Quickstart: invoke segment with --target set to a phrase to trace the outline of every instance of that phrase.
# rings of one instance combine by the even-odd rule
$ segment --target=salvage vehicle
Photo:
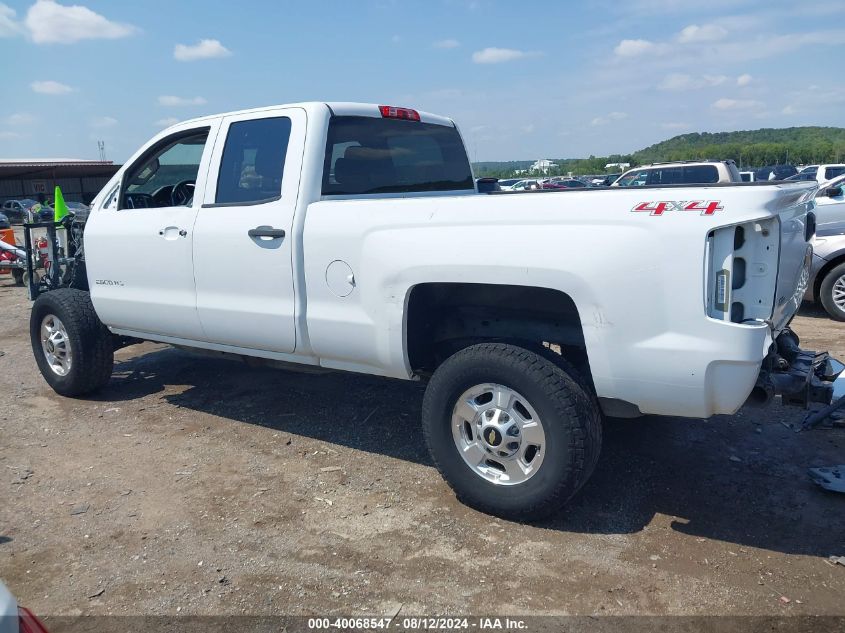
[[[302,103],[199,118],[163,130],[130,158],[92,203],[83,238],[88,291],[70,286],[42,292],[33,303],[30,326],[32,348],[42,376],[57,393],[78,398],[109,383],[115,348],[145,340],[286,367],[349,371],[427,383],[422,410],[423,433],[435,465],[462,501],[485,512],[522,521],[556,512],[585,484],[596,464],[602,442],[602,416],[634,417],[649,414],[702,418],[735,412],[750,396],[763,402],[779,392],[788,402],[830,401],[833,372],[825,357],[801,350],[787,326],[804,293],[813,237],[813,186],[804,183],[549,190],[478,196],[461,135],[452,119],[406,108],[346,103]],[[598,234],[606,248],[594,249]]]
[[[721,183],[742,182],[741,175],[733,160],[708,160],[704,161],[684,161],[660,163],[654,163],[629,170],[612,183],[611,187],[625,187],[653,185],[710,184]]]
[[[28,609],[18,605],[17,601],[5,585],[0,580],[0,633],[48,633],[47,629],[41,621]]]
[[[845,197],[842,192],[845,185],[845,174],[824,185],[818,190],[815,196],[817,223],[817,232],[813,244],[813,259],[805,299],[819,302],[830,317],[836,320],[845,321]]]

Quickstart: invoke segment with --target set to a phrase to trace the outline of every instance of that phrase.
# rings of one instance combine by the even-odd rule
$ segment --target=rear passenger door
[[[238,347],[279,352],[292,352],[295,348],[295,301],[293,279],[294,214],[298,196],[306,128],[306,113],[301,108],[281,108],[224,118],[212,158],[209,181],[194,229],[193,255],[198,315],[208,341]]]

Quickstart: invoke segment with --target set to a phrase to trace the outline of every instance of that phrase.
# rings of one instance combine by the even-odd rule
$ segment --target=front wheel
[[[97,316],[88,293],[77,289],[64,288],[42,293],[33,304],[30,321],[31,344],[35,358],[42,375],[53,390],[62,395],[74,397],[90,393],[105,385],[110,379],[113,367],[113,347],[111,334]]]
[[[423,429],[432,458],[444,478],[464,503],[484,512],[513,520],[535,520],[558,511],[586,482],[595,467],[601,447],[601,420],[595,400],[590,398],[572,369],[523,348],[502,343],[485,343],[463,349],[446,360],[435,372],[427,388],[423,405]]]
[[[827,273],[822,282],[819,290],[820,300],[825,310],[831,318],[840,321],[845,321],[845,262],[836,266]]]

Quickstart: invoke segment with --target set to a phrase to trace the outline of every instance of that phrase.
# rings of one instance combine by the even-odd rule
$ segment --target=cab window
[[[125,176],[120,202],[120,209],[190,206],[193,201],[195,184],[209,131],[208,127],[181,133],[168,137],[155,145],[128,169]]]
[[[286,117],[275,117],[236,122],[230,125],[222,156],[216,193],[215,204],[257,204],[279,199],[281,195],[281,189],[285,161],[291,130],[291,120]]]

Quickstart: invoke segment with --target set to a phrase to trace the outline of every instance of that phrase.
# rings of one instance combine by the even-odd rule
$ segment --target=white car
[[[602,416],[670,415],[697,418],[733,413],[748,399],[785,391],[791,400],[831,399],[831,380],[813,365],[814,352],[801,352],[787,324],[800,303],[811,254],[809,213],[816,188],[806,183],[707,187],[587,188],[479,196],[459,131],[452,119],[406,108],[348,103],[304,103],[210,116],[181,123],[159,133],[134,154],[93,201],[83,239],[88,288],[66,287],[41,293],[33,303],[30,332],[37,365],[49,385],[59,394],[78,398],[109,383],[115,346],[147,339],[273,365],[315,367],[428,382],[422,410],[422,427],[434,463],[463,501],[484,511],[510,518],[533,519],[558,510],[588,480],[600,452]],[[777,346],[788,346],[794,365],[773,362]]]
[[[520,179],[500,179],[498,182],[499,186],[502,191],[509,191],[513,190],[514,185],[522,181]]]
[[[821,165],[812,165],[802,168],[798,173],[794,179],[799,180],[809,180],[813,179],[820,184],[821,184],[836,178],[841,175],[845,174],[845,164],[825,164]]]
[[[733,160],[714,161],[686,161],[659,163],[655,163],[635,168],[626,172],[609,186],[613,187],[627,187],[653,185],[708,184],[742,182],[741,176]]]
[[[538,189],[540,188],[540,179],[522,179],[510,186],[510,191],[522,191]]]

